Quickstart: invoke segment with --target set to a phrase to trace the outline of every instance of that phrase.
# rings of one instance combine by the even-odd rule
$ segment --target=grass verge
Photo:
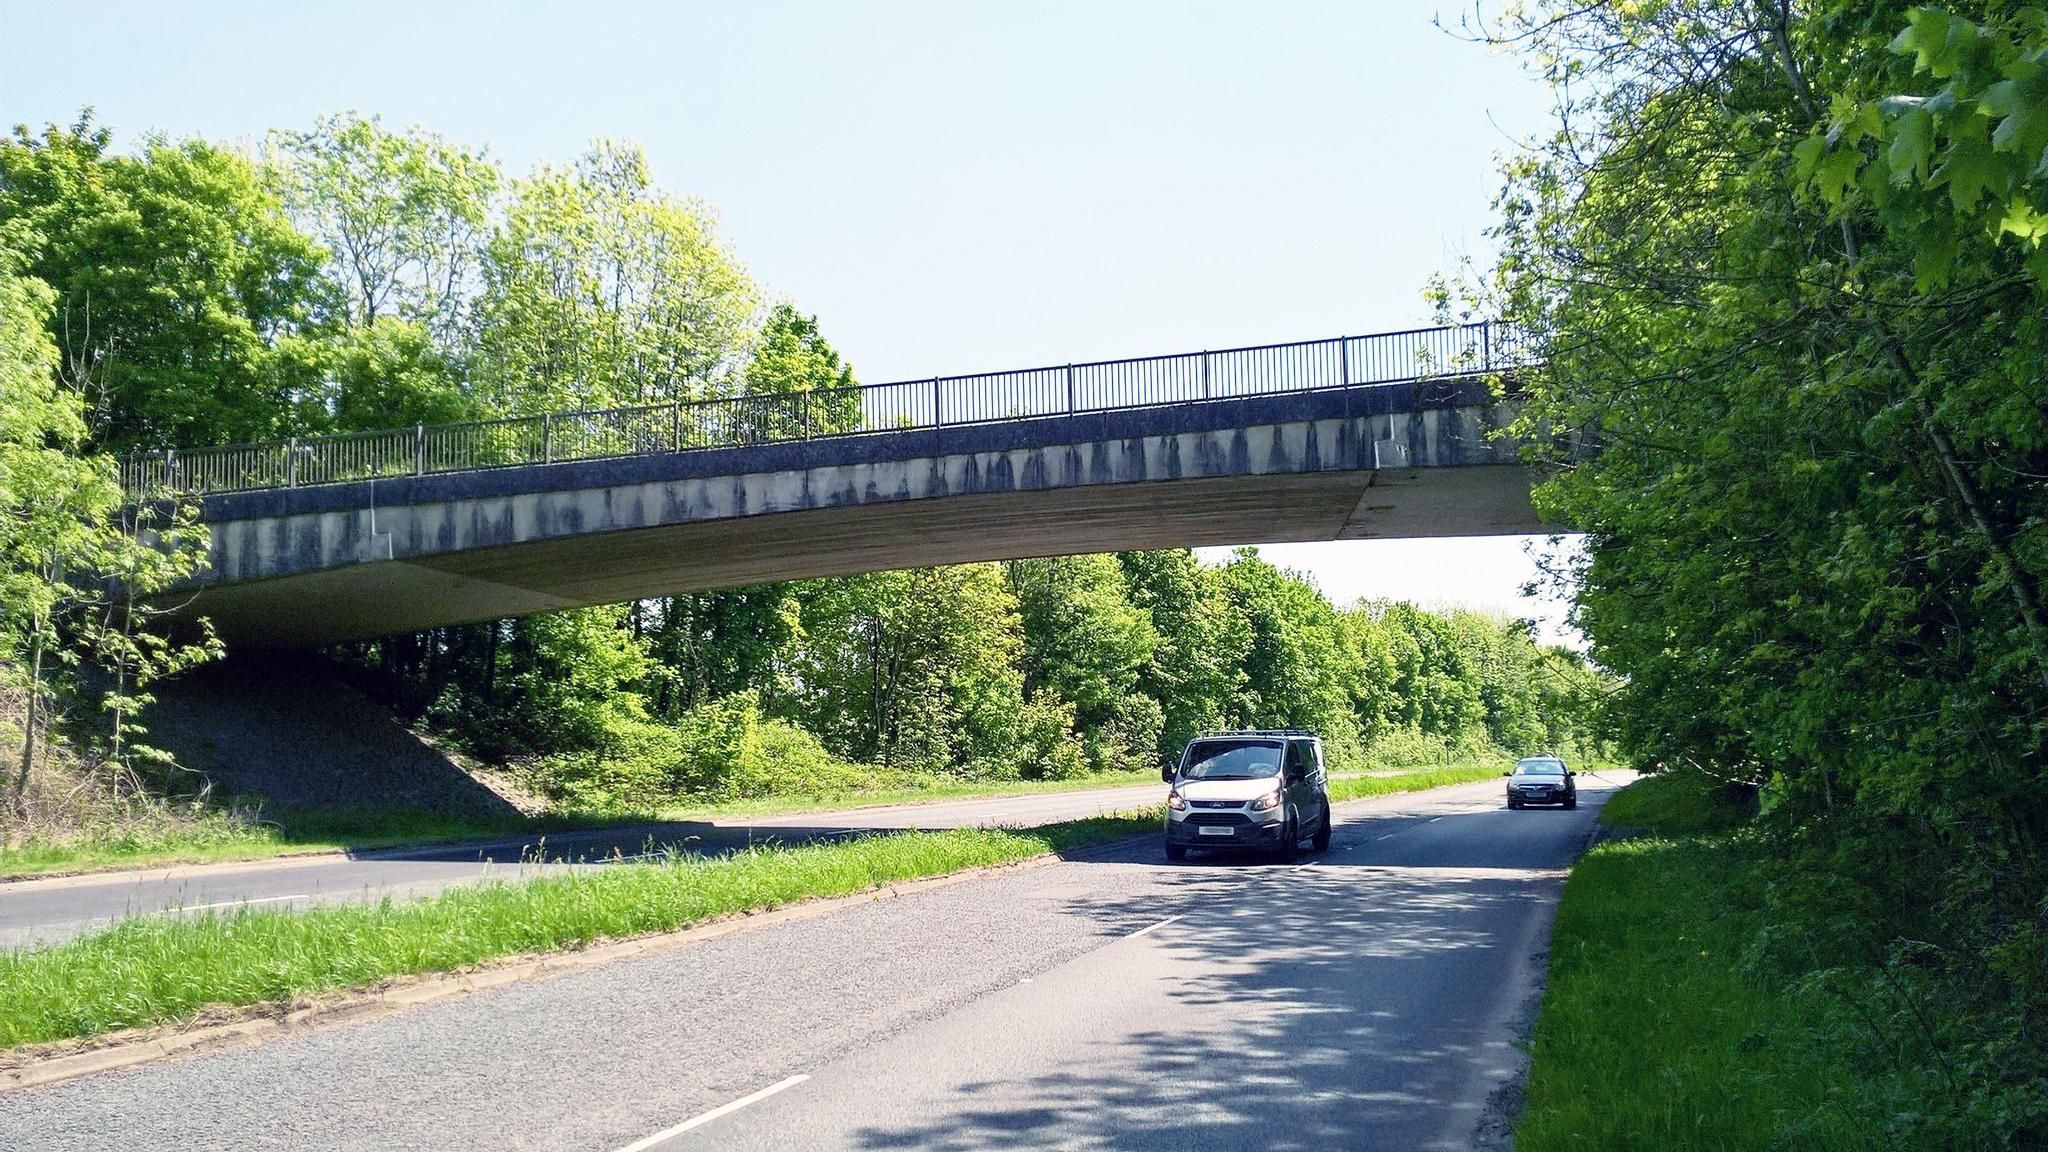
[[[1503,770],[1502,764],[1481,762],[1421,769],[1388,776],[1332,777],[1327,782],[1329,798],[1334,803],[1499,778]]]
[[[1520,1152],[1599,1148],[1715,1149],[1858,1149],[1886,1146],[1885,1118],[1912,1085],[1876,1089],[1858,1047],[1856,1006],[1816,981],[1767,977],[1746,961],[1763,938],[1787,930],[1765,913],[1761,841],[1743,828],[1747,806],[1698,776],[1648,776],[1617,793],[1604,807],[1602,820],[1647,834],[1598,844],[1573,867],[1553,931],[1546,995],[1533,1038],[1526,1104],[1514,1137]]]
[[[646,812],[570,813],[521,819],[486,820],[460,819],[426,812],[365,809],[280,813],[277,819],[257,822],[227,811],[90,830],[60,842],[34,841],[0,849],[0,880],[102,870],[255,860],[318,852],[350,851],[653,822],[766,816],[856,807],[1114,788],[1157,782],[1153,773],[1119,773],[1076,780],[1044,781],[936,781],[929,786],[777,796],[667,808]]]
[[[978,830],[895,833],[839,842],[747,851],[720,857],[687,856],[507,883],[458,888],[426,900],[325,906],[298,912],[252,909],[186,918],[143,917],[54,947],[0,954],[0,1049],[187,1019],[204,1007],[272,1004],[402,976],[459,969],[515,955],[573,949],[606,940],[677,930],[725,915],[769,909],[807,899],[849,895],[892,883],[1015,861],[1157,827],[1154,810],[1019,830]]]

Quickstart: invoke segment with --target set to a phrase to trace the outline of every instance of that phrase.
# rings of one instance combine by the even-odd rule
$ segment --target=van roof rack
[[[1318,738],[1320,734],[1312,730],[1296,728],[1277,728],[1271,729],[1251,728],[1205,730],[1197,733],[1196,738],[1205,738],[1223,736],[1305,737]]]

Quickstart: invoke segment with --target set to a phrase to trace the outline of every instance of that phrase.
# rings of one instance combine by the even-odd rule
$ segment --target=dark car
[[[1508,779],[1506,794],[1508,808],[1517,809],[1536,804],[1546,805],[1555,804],[1567,809],[1576,808],[1577,796],[1574,774],[1560,757],[1553,755],[1538,755],[1519,759],[1513,770],[1504,774]]]

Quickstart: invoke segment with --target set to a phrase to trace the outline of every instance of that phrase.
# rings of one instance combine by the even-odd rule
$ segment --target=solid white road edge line
[[[1129,934],[1125,939],[1132,939],[1146,935],[1157,929],[1180,920],[1182,916],[1176,915],[1147,926]]]
[[[284,896],[222,901],[203,904],[169,907],[158,911],[156,915],[171,915],[182,912],[200,911],[228,907],[235,907],[309,899],[311,894],[294,894]]]
[[[765,1099],[808,1080],[808,1075],[798,1074],[738,1099],[689,1119],[620,1148],[616,1152],[643,1152],[677,1136]]]

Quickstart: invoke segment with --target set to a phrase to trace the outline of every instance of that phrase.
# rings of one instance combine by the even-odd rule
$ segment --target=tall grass
[[[452,889],[428,900],[321,906],[299,912],[245,908],[231,914],[134,918],[95,935],[33,951],[0,953],[0,1048],[184,1019],[207,1005],[263,1005],[413,974],[457,969],[512,955],[573,949],[603,940],[674,930],[732,913],[768,909],[806,899],[853,894],[886,884],[1022,859],[1158,826],[1155,812],[1091,819],[1026,831],[972,830],[900,833],[785,848],[763,848],[720,857],[685,856],[541,878]]]

